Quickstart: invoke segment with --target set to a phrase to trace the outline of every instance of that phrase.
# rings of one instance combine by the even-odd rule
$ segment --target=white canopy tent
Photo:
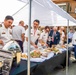
[[[62,26],[60,25],[66,26],[67,24],[67,20],[69,20],[69,25],[74,25],[72,26],[76,25],[76,20],[66,12],[57,5],[55,4],[50,0],[32,0],[32,10],[31,8],[32,12],[31,14],[32,20],[31,18],[32,22],[34,19],[39,19],[41,23],[41,25],[45,25],[43,26],[47,25],[51,25],[54,26],[52,25],[56,26],[54,25],[58,26]],[[25,14],[25,23],[29,24],[28,23],[28,15],[29,9],[28,11],[29,5],[28,5],[19,12],[15,15],[13,16],[17,18],[19,15],[18,14],[22,13],[24,10]],[[18,0],[26,3],[28,3],[28,0]]]
[[[39,24],[43,26],[44,24],[44,26],[47,25],[62,26],[60,25],[66,26],[67,24],[67,18],[69,21],[69,25],[73,25],[73,27],[76,23],[75,19],[72,17],[70,15],[60,8],[50,0],[32,0],[32,21],[35,19],[39,19],[41,23]],[[29,7],[28,0],[18,0],[20,1],[16,0],[1,0],[0,5],[0,11],[1,9],[0,14],[0,22],[2,22],[3,21],[5,16],[8,15],[13,15],[14,19],[15,19],[13,24],[16,25],[18,25],[18,23],[20,20],[24,20],[26,25],[27,24],[28,24],[29,11]],[[23,2],[20,2],[21,1]]]

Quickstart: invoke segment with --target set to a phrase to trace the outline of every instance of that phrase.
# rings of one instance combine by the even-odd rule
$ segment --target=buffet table
[[[53,57],[50,58],[42,62],[37,62],[31,61],[31,66],[30,71],[31,69],[31,75],[46,75],[52,71],[57,67],[60,66],[65,67],[66,65],[66,51],[63,51],[63,52],[53,56]],[[12,68],[10,72],[10,75],[27,75],[27,60],[21,60],[20,66],[18,67],[12,66]],[[67,51],[69,51],[68,60],[70,56],[70,51],[74,48],[71,48]]]
[[[43,75],[41,74],[45,75],[49,72],[51,71],[56,67],[60,65],[61,65],[65,66],[66,64],[65,60],[66,62],[66,52],[64,51],[63,53],[55,55],[51,58],[42,62],[31,62],[31,69],[30,67],[31,71],[31,75]],[[10,72],[10,75],[27,75],[27,61],[26,60],[22,60],[19,67],[12,66],[12,68]]]
[[[16,67],[17,66],[12,66],[12,68],[10,72],[10,75],[27,75],[27,61],[23,60],[21,60],[20,66]],[[31,62],[31,69],[30,67],[31,72],[32,74],[32,72],[37,65],[37,63]]]
[[[53,56],[53,57],[41,63],[37,63],[38,65],[35,70],[33,74],[31,75],[47,75],[47,74],[52,72],[56,67],[61,67],[62,68],[66,67],[66,51],[63,51],[63,52]],[[73,49],[73,47],[69,47],[68,50],[68,65],[69,67],[70,58],[70,54]]]
[[[34,75],[46,75],[52,71],[55,70],[53,69],[59,66],[65,67],[66,65],[66,51],[60,54],[55,55],[55,56],[50,59],[46,60],[45,61],[41,63],[37,63],[38,65],[35,70],[33,74]]]

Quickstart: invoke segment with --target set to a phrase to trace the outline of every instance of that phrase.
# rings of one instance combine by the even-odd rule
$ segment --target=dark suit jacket
[[[56,44],[55,45],[59,43],[60,39],[60,34],[57,30],[55,37],[54,35],[54,43],[53,41],[52,44]],[[53,30],[51,30],[49,34],[50,38],[51,37],[53,36]]]

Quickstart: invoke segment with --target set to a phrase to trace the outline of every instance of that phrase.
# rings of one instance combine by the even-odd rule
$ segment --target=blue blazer
[[[57,44],[59,44],[60,38],[60,34],[57,30],[55,37],[54,35],[54,41],[55,42],[51,42],[56,45]],[[53,30],[51,30],[49,34],[50,38],[51,37],[53,36]]]

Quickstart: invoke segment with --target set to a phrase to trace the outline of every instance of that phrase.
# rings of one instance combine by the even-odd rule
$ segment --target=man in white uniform
[[[47,44],[49,32],[50,30],[49,26],[45,26],[45,28],[43,32],[41,34],[39,40],[40,45],[41,43],[41,46],[49,46]]]
[[[9,28],[12,24],[14,20],[13,17],[8,15],[8,16],[5,17],[4,22],[3,22],[1,27],[0,28],[0,47],[2,50],[2,48],[7,42],[11,40],[9,29]]]
[[[34,20],[33,25],[33,29],[31,29],[31,43],[30,41],[31,47],[36,48],[38,48],[37,43],[36,39],[37,40],[38,39],[40,32],[38,29],[38,28],[40,21],[38,20]],[[28,28],[25,32],[25,41],[23,45],[24,51],[25,52],[27,52],[28,48],[28,36],[29,32],[28,34]]]
[[[40,31],[38,29],[40,22],[40,21],[36,19],[37,20],[34,20],[33,24],[33,28],[31,30],[31,39],[33,37],[32,41],[37,45],[39,36],[40,36]],[[34,39],[34,40],[33,41],[33,39]]]
[[[23,44],[24,40],[25,30],[23,26],[24,26],[24,21],[20,21],[18,26],[13,27],[12,31],[12,35],[14,40],[17,41],[21,48],[21,49],[23,53]]]

